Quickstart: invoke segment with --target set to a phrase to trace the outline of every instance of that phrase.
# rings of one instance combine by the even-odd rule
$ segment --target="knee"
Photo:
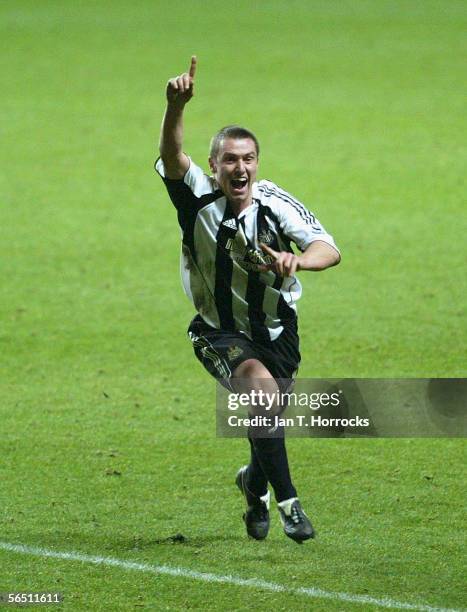
[[[262,390],[265,393],[273,394],[279,389],[276,381],[265,365],[257,359],[248,359],[237,367],[234,373],[235,386],[243,392],[258,391]]]
[[[276,381],[265,365],[258,360],[254,359],[248,359],[237,367],[234,373],[233,383],[236,392],[251,394],[255,396],[255,400],[250,406],[249,413],[253,415],[258,414],[268,416],[278,413],[278,393],[279,389]]]
[[[267,379],[272,378],[272,376],[268,369],[257,359],[248,359],[241,363],[235,370],[233,374],[234,378],[245,379]]]

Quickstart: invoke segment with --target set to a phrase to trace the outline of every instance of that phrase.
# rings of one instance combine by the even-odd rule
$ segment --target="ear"
[[[215,174],[217,171],[217,166],[215,163],[214,159],[211,157],[209,157],[208,162],[209,160],[209,165],[212,173]]]

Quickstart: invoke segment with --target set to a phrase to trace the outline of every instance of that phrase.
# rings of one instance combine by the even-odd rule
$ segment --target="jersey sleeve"
[[[162,159],[158,158],[155,163],[155,169],[164,182],[170,198],[176,209],[180,227],[185,230],[190,223],[192,223],[198,212],[201,208],[216,199],[220,194],[213,179],[204,173],[202,169],[198,166],[189,158],[190,165],[185,175],[182,179],[171,179],[165,176],[165,169]]]
[[[303,251],[314,241],[322,241],[327,243],[339,252],[333,238],[324,228],[315,215],[311,212],[298,200],[290,194],[270,181],[261,180],[258,186],[258,190],[261,195],[261,200],[265,199],[268,205],[274,213],[279,222],[280,227],[283,234],[296,244],[299,249]]]
[[[189,158],[190,165],[183,179],[171,179],[165,176],[165,168],[162,159],[158,158],[155,163],[155,169],[164,182],[172,202],[177,209],[181,208],[187,205],[191,205],[202,196],[213,192],[214,190],[212,179],[204,173],[202,169],[198,166]]]

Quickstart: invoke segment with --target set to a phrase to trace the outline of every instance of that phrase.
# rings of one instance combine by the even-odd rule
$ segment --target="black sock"
[[[250,463],[248,467],[247,478],[246,484],[249,491],[258,497],[265,495],[267,491],[268,480],[262,468],[257,455],[252,438],[248,437],[251,451],[251,456]]]
[[[279,437],[269,438],[254,438],[250,440],[255,452],[255,457],[268,481],[270,482],[275,494],[276,501],[280,502],[290,498],[297,497],[297,492],[292,483],[290,473],[284,437],[283,434]],[[249,488],[255,486],[252,478],[251,486],[249,482]],[[257,472],[252,473],[257,475]]]

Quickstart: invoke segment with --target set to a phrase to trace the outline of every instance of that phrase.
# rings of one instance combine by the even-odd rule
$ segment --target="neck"
[[[243,210],[244,210],[250,206],[252,202],[251,198],[247,200],[240,202],[234,202],[230,201],[230,203],[232,210],[237,217]]]

